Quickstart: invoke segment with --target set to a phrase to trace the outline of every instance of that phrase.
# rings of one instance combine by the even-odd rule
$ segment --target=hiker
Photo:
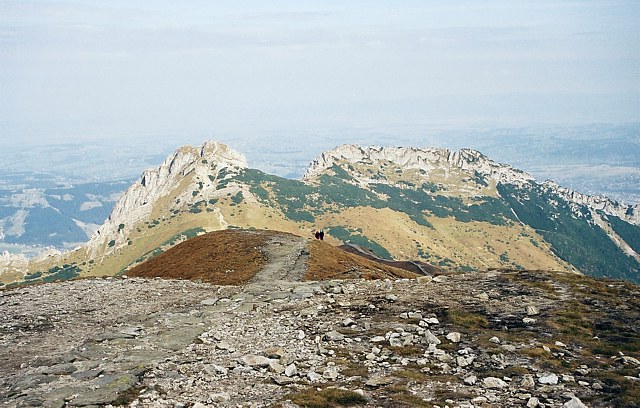
[[[315,232],[315,238],[318,239],[320,238],[320,233],[317,229]]]
[[[319,239],[322,240],[323,240],[324,236],[324,232],[322,228],[319,232]]]

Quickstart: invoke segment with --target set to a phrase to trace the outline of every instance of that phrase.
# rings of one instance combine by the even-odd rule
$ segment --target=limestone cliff
[[[533,180],[532,176],[508,165],[496,163],[479,152],[471,149],[462,149],[458,151],[453,151],[443,148],[386,147],[373,146],[364,148],[356,145],[343,145],[323,153],[313,161],[305,174],[304,179],[311,179],[325,170],[342,161],[346,161],[354,163],[361,162],[380,162],[387,161],[398,165],[405,169],[421,169],[428,173],[432,170],[453,167],[469,171],[476,171],[497,181],[505,183],[525,183]]]
[[[158,168],[146,170],[138,181],[131,186],[121,197],[116,204],[110,216],[91,238],[87,245],[88,253],[92,257],[105,248],[117,248],[125,243],[125,238],[138,222],[148,220],[162,198],[175,195],[177,202],[187,205],[193,200],[192,191],[207,189],[216,189],[215,185],[205,183],[214,168],[218,175],[221,169],[238,168],[247,168],[246,158],[242,155],[219,142],[209,141],[198,147],[183,146],[167,158]]]

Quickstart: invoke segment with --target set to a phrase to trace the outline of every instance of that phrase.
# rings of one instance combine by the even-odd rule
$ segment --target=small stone
[[[591,387],[592,389],[597,390],[602,390],[603,388],[603,387],[600,383],[596,382],[594,382]]]
[[[323,373],[322,377],[329,380],[334,381],[337,379],[338,375],[337,369],[334,367],[328,367]]]
[[[229,369],[223,366],[214,364],[212,366],[213,370],[217,373],[225,376],[229,374],[228,373]]]
[[[439,320],[438,319],[434,317],[430,317],[423,320],[428,324],[433,325],[437,325],[439,324]]]
[[[230,400],[231,399],[230,395],[226,392],[220,392],[218,393],[210,394],[209,397],[209,402],[213,403],[216,402],[225,402]]]
[[[383,386],[388,385],[393,383],[393,380],[391,378],[387,377],[379,376],[378,376],[370,378],[368,381],[366,381],[365,385],[372,388],[377,388]]]
[[[483,379],[483,386],[486,388],[503,388],[507,387],[507,383],[500,379],[495,377],[487,377]]]
[[[396,295],[392,294],[387,294],[385,297],[385,299],[393,302],[397,300],[399,298]]]
[[[275,360],[273,360],[263,356],[255,355],[246,355],[239,360],[244,364],[251,367],[269,367],[271,362]]]
[[[528,316],[532,316],[540,314],[539,313],[539,311],[537,307],[532,305],[526,307],[526,312]]]
[[[461,334],[458,332],[452,332],[448,334],[447,334],[446,338],[451,341],[451,342],[456,343],[460,342],[461,338]]]
[[[523,323],[527,324],[531,324],[536,323],[537,320],[533,318],[526,317],[522,319]]]
[[[562,376],[562,382],[575,382],[575,378],[573,376],[564,374]]]
[[[353,319],[349,318],[347,318],[342,321],[342,325],[346,327],[351,326],[356,324],[356,323]]]
[[[336,331],[330,331],[323,336],[323,340],[326,341],[340,341],[344,340],[345,336],[342,334]]]
[[[457,365],[460,367],[465,367],[470,365],[475,360],[475,356],[470,356],[466,357],[458,356],[456,359]]]
[[[197,402],[191,407],[194,408],[207,408],[205,404],[198,402]]]
[[[551,350],[548,346],[544,345],[542,347],[544,351],[549,352],[551,352]]]
[[[428,344],[432,344],[437,345],[441,344],[441,341],[429,330],[428,329],[425,333],[425,338]]]
[[[211,306],[215,305],[218,301],[218,298],[214,297],[213,298],[209,298],[201,301],[200,304],[204,306]]]
[[[323,377],[314,371],[310,371],[307,373],[307,377],[310,382],[316,382],[321,380],[322,378]]]
[[[624,364],[627,364],[640,365],[640,360],[630,356],[623,356],[621,357]]]
[[[300,340],[304,339],[305,337],[306,336],[304,331],[302,330],[298,330],[297,339]]]
[[[440,275],[433,278],[432,281],[438,283],[444,283],[448,281],[448,278],[444,275]]]
[[[467,377],[463,380],[465,384],[472,386],[476,384],[477,380],[477,377],[474,375],[472,375]]]
[[[366,353],[365,359],[371,361],[375,360],[376,356],[376,355],[372,353],[368,353],[367,355]]]
[[[228,342],[224,341],[219,341],[216,345],[217,348],[223,350],[230,350],[233,348]]]
[[[538,380],[539,383],[542,384],[556,385],[557,384],[559,379],[557,375],[552,373],[544,373]]]
[[[422,319],[422,314],[419,312],[408,312],[407,315],[409,319]]]
[[[287,377],[291,377],[295,375],[297,375],[298,372],[295,363],[292,363],[286,367],[284,373]]]
[[[285,367],[276,360],[271,360],[269,363],[269,369],[273,372],[277,374],[281,374],[284,373],[285,369]]]
[[[539,406],[540,404],[540,402],[538,398],[536,397],[530,397],[526,405],[529,408],[534,408]]]
[[[499,338],[495,336],[492,337],[488,340],[493,343],[499,344],[500,342]]]
[[[483,292],[474,296],[481,301],[488,301],[489,299],[489,297],[487,293]]]
[[[369,340],[373,343],[377,343],[384,342],[386,340],[385,337],[381,336],[375,336]]]
[[[566,402],[563,406],[565,407],[563,408],[587,408],[587,406],[578,398],[574,396],[575,397],[572,397],[570,401]]]
[[[566,348],[567,347],[566,344],[563,343],[559,341],[555,341],[555,345],[558,347]]]

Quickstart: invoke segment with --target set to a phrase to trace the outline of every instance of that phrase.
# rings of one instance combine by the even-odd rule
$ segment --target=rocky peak
[[[174,193],[184,180],[191,176],[192,180],[191,184],[195,184],[195,177],[199,176],[201,180],[205,180],[213,167],[218,171],[231,168],[238,169],[247,167],[247,162],[243,155],[231,149],[225,144],[215,141],[207,141],[203,145],[195,147],[187,145],[179,148],[172,154],[157,168],[145,170],[140,179],[131,186],[122,196],[116,204],[110,216],[91,238],[87,245],[91,256],[98,252],[104,245],[112,240],[117,244],[122,244],[118,240],[134,227],[136,223],[148,218],[159,200]]]
[[[387,147],[374,146],[366,147],[350,144],[352,145],[342,145],[332,150],[323,153],[313,161],[305,174],[303,179],[311,179],[318,175],[335,164],[346,161],[351,163],[388,161],[396,164],[406,169],[421,169],[427,172],[437,168],[455,167],[469,171],[474,171],[500,182],[517,183],[525,183],[533,180],[532,176],[508,165],[497,163],[477,151],[470,149],[462,149],[458,151],[454,151],[444,148]]]
[[[547,180],[542,184],[547,188],[562,197],[570,203],[580,206],[586,206],[593,211],[600,211],[610,215],[616,216],[628,222],[636,225],[640,225],[640,205],[626,205],[610,199],[604,196],[598,195],[592,196],[580,193],[570,189],[562,187],[553,181]]]

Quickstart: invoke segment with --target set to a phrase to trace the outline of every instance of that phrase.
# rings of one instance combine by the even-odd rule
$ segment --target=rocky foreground
[[[597,281],[575,275],[537,272],[493,271],[411,279],[290,282],[274,276],[259,276],[243,286],[219,286],[189,281],[134,278],[88,279],[0,291],[0,402],[5,407],[39,406],[50,407],[77,406],[187,407],[219,406],[250,407],[415,406],[438,407],[569,407],[640,406],[640,349],[639,288],[633,284],[611,281]]]

